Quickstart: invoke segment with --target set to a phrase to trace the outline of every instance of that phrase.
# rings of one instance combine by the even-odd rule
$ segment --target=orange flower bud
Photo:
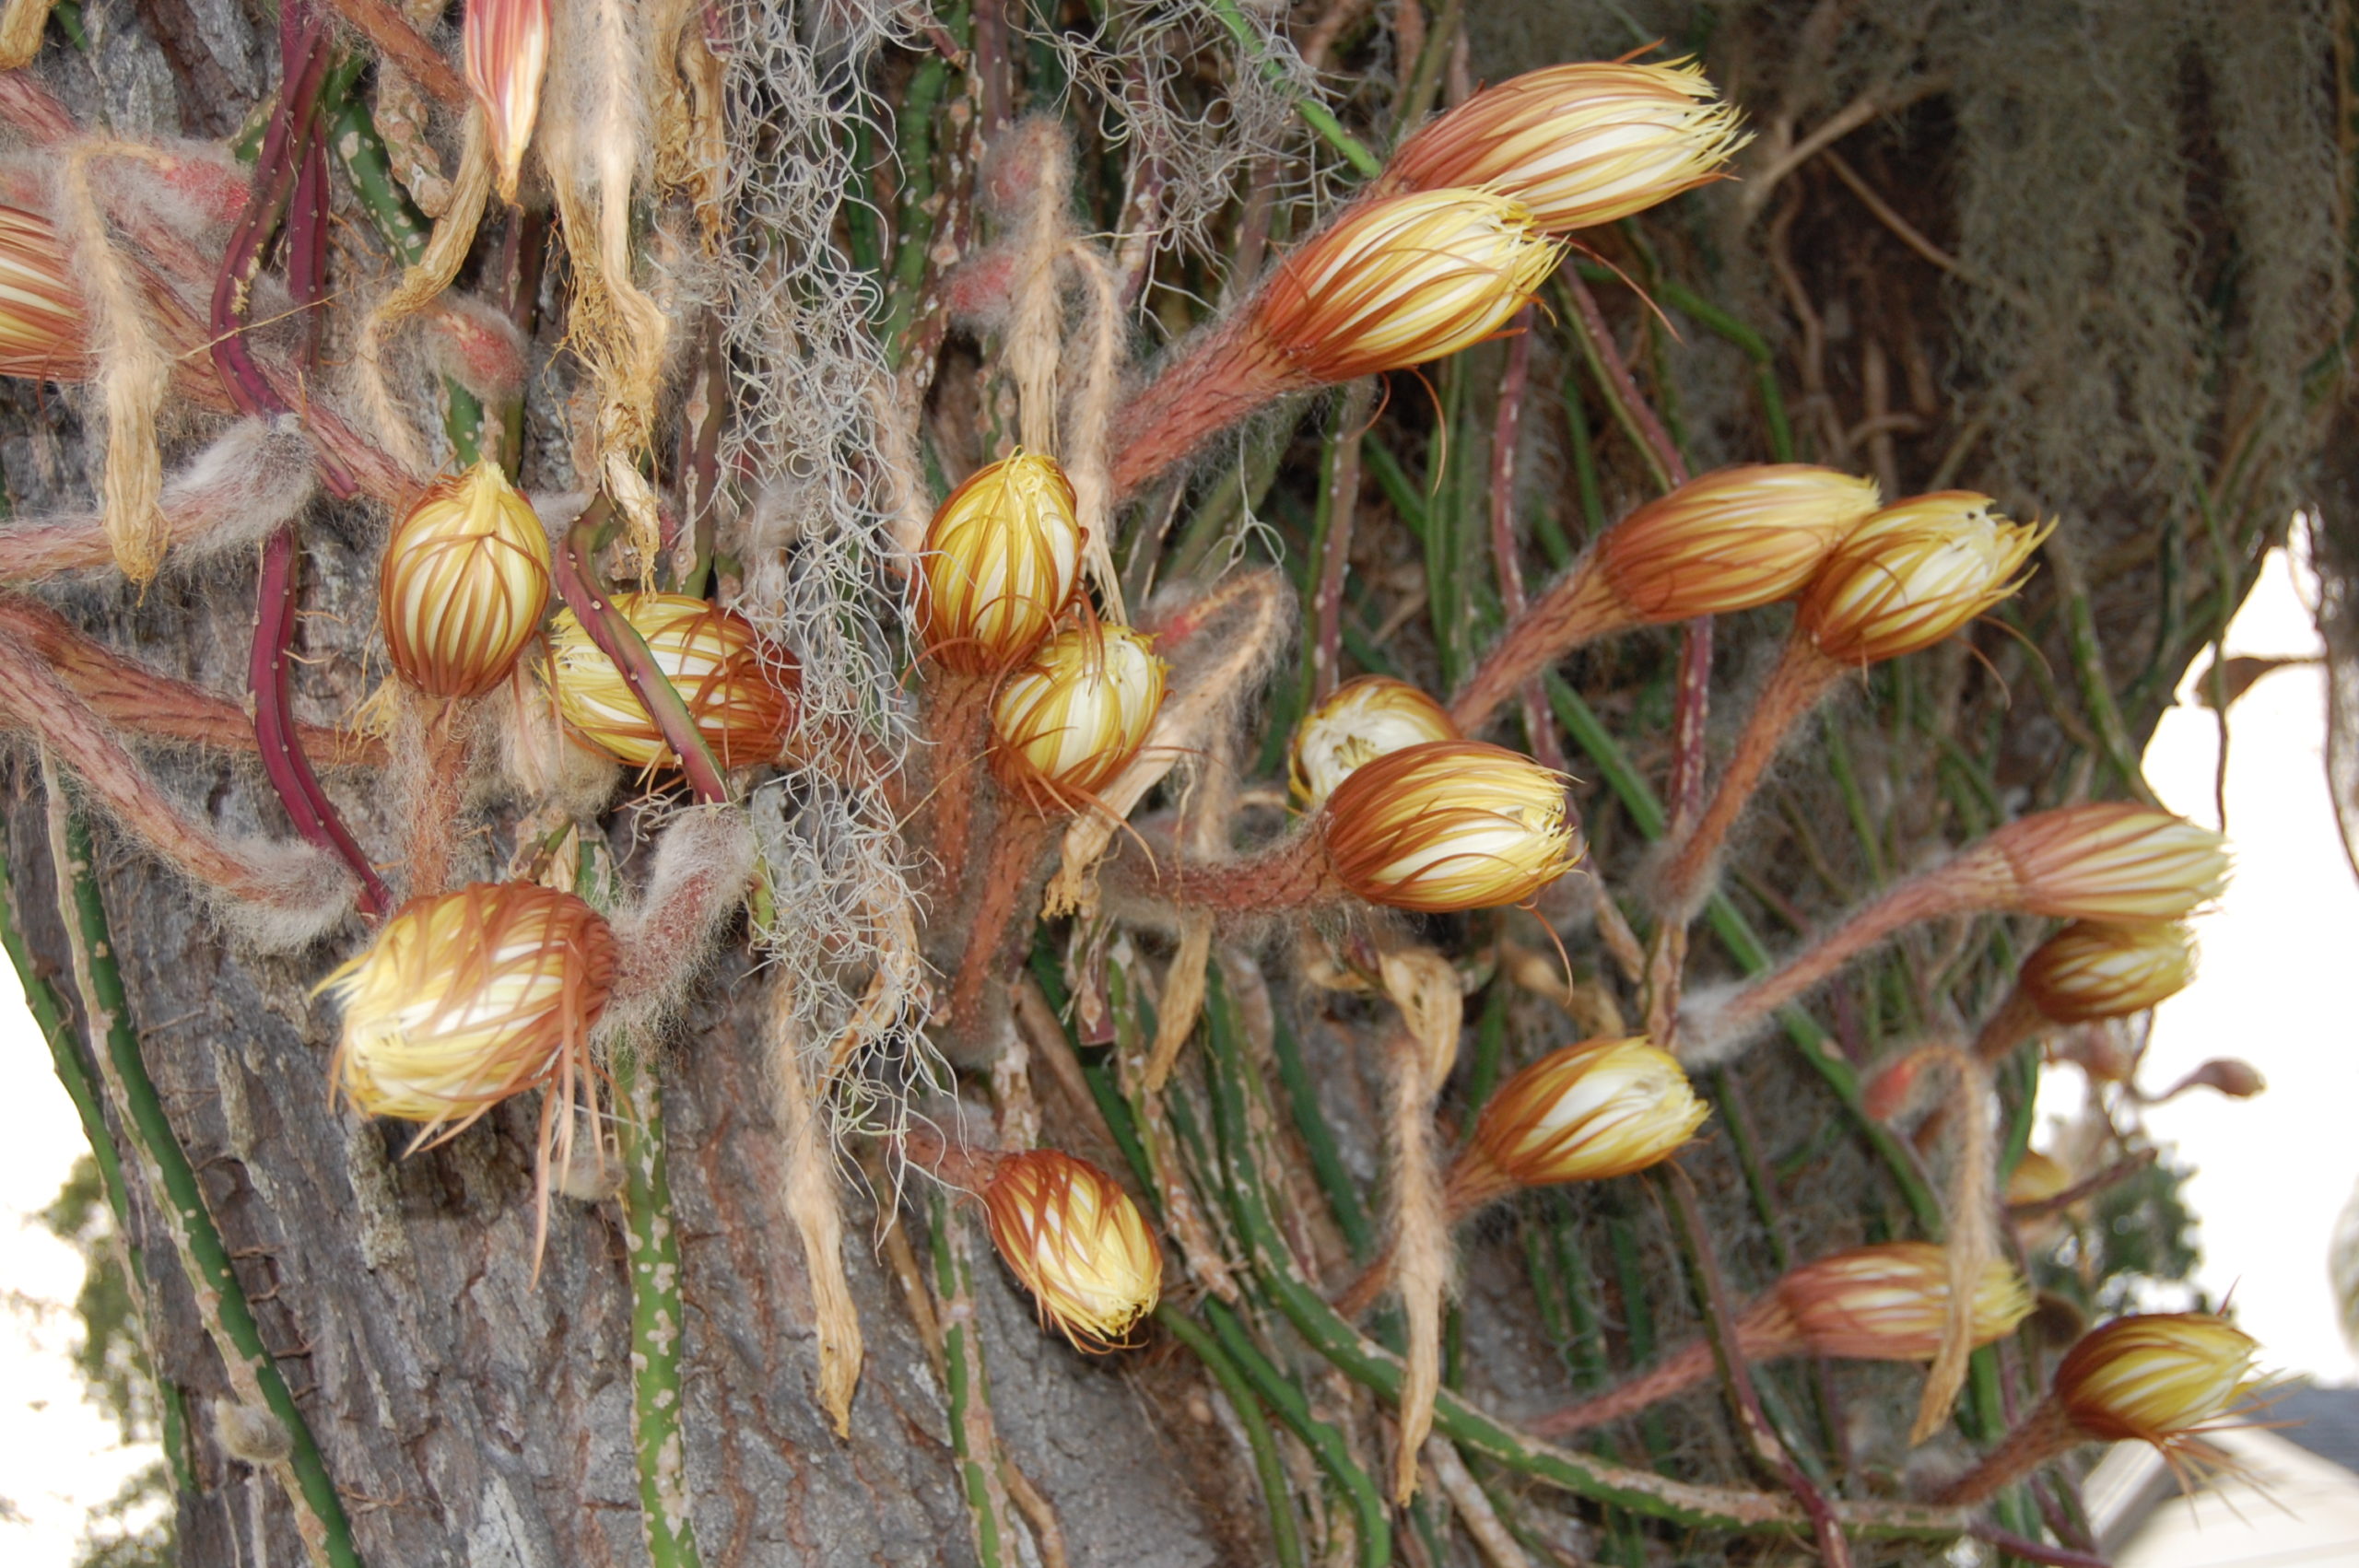
[[[774,760],[793,720],[793,701],[769,665],[781,656],[766,650],[754,626],[742,616],[700,599],[672,593],[623,592],[611,600],[645,642],[655,665],[678,692],[708,746],[724,769]],[[569,608],[559,612],[551,627],[551,672],[558,711],[577,734],[627,764],[645,767],[677,766],[677,760],[625,679]]]
[[[1372,904],[1428,912],[1447,912],[1519,903],[1530,898],[1577,863],[1582,851],[1579,836],[1568,818],[1564,777],[1503,747],[1471,741],[1440,741],[1409,746],[1364,764],[1332,790],[1323,810],[1326,844],[1333,872],[1348,890]]]
[[[434,485],[396,525],[386,545],[380,570],[381,623],[394,668],[411,684],[430,696],[453,698],[480,696],[503,681],[539,626],[550,591],[550,556],[546,534],[532,506],[511,486],[498,463],[486,459],[461,476]]]
[[[1555,233],[1612,222],[1721,176],[1728,158],[1748,140],[1732,107],[1718,99],[1699,67],[1677,61],[1669,64],[1577,63],[1526,73],[1477,94],[1417,132],[1394,155],[1379,185],[1383,190],[1430,190],[1451,186],[1493,189],[1527,205],[1540,229]]]
[[[1159,1300],[1162,1273],[1161,1253],[1135,1205],[1109,1176],[1088,1163],[1050,1148],[1001,1157],[982,1195],[991,1235],[1003,1259],[1035,1297],[1039,1308],[1079,1350],[1106,1351],[1117,1348]]]
[[[1861,1246],[1793,1269],[1777,1282],[1776,1297],[1810,1352],[1863,1360],[1931,1361],[1941,1348],[1949,1312],[1948,1262],[1942,1247],[1929,1243],[1912,1242]],[[2006,1336],[2031,1312],[2032,1299],[2024,1279],[2005,1260],[1992,1259],[1982,1268],[1972,1305],[1972,1342],[1978,1347]]]
[[[1505,197],[1476,191],[1451,189],[1401,195],[1356,204],[1285,259],[1253,304],[1253,324],[1296,374],[1318,382],[1343,381],[1441,358],[1486,339],[1528,301],[1560,260],[1562,247],[1538,234],[1525,207]]]
[[[1423,742],[1460,739],[1460,732],[1438,701],[1415,686],[1389,676],[1367,675],[1342,684],[1331,696],[1306,714],[1297,728],[1288,754],[1292,792],[1309,809],[1316,809],[1352,771],[1373,758]]]
[[[2130,1016],[2148,1010],[2185,988],[2194,975],[2192,936],[2182,924],[2150,921],[2118,925],[2083,919],[2050,936],[2023,965],[2018,982],[2021,990],[2048,1020],[2069,1024]]]
[[[1460,1167],[1451,1174],[1452,1208],[1469,1206],[1509,1188],[1603,1179],[1641,1170],[1668,1157],[1687,1141],[1709,1114],[1677,1061],[1643,1036],[1593,1039],[1555,1050],[1508,1078],[1483,1107]]]
[[[978,675],[996,673],[1027,656],[1040,644],[1072,599],[1077,583],[1084,542],[1073,486],[1052,459],[1021,451],[975,472],[946,498],[931,521],[921,559],[928,652],[953,671]]]
[[[1131,628],[1093,624],[1060,634],[1042,646],[1031,662],[1003,684],[992,703],[992,721],[1000,766],[1018,787],[1041,789],[1060,802],[1092,793],[1115,777],[1137,753],[1160,709],[1165,689],[1166,663],[1152,653],[1152,638]]]
[[[2223,836],[2161,810],[2130,802],[2095,802],[2037,813],[2001,828],[1988,841],[2002,853],[2019,889],[2015,906],[2027,913],[2098,921],[2176,921],[2222,892],[2231,869]]]
[[[80,381],[89,374],[89,353],[84,328],[87,308],[71,263],[51,222],[34,212],[0,205],[0,374],[62,381]]]
[[[504,203],[515,204],[522,161],[534,132],[550,48],[552,15],[549,0],[467,0],[463,24],[463,47],[467,82],[486,115],[499,192]]]
[[[1598,538],[1596,561],[1617,598],[1646,622],[1661,623],[1747,609],[1786,599],[1804,588],[1834,550],[1876,510],[1880,500],[1875,482],[1814,465],[1787,463],[1734,466],[1701,475],[1629,514]]]
[[[504,1098],[548,1082],[569,1063],[583,1060],[588,1034],[606,1005],[617,946],[606,921],[575,895],[529,883],[481,883],[407,902],[383,924],[367,951],[333,972],[320,987],[341,1003],[344,1025],[331,1071],[342,1094],[363,1112],[426,1124],[426,1138],[454,1135]]]
[[[1824,655],[1838,662],[1857,665],[1895,658],[1937,643],[2018,590],[2023,579],[2013,576],[2053,526],[2007,521],[1989,497],[1969,492],[1948,491],[1914,497],[1873,514],[1833,551],[1801,599],[1797,624]]]
[[[2057,1367],[2052,1385],[2054,1396],[2073,1424],[2087,1436],[2105,1441],[2142,1440],[2165,1446],[2224,1413],[2246,1390],[2258,1343],[2222,1317],[2203,1313],[2125,1316],[2093,1331],[2079,1341]]]

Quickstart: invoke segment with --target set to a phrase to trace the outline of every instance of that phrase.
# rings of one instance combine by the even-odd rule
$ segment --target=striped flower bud
[[[59,381],[79,381],[89,375],[89,351],[84,327],[88,310],[71,263],[51,222],[39,215],[15,206],[0,205],[0,374]]]
[[[1539,234],[1524,206],[1505,197],[1473,190],[1449,189],[1395,196],[1357,204],[1285,258],[1253,303],[1253,327],[1297,375],[1315,382],[1337,382],[1409,367],[1456,353],[1488,337],[1527,302],[1561,259],[1561,246]]]
[[[1875,482],[1806,463],[1738,465],[1701,475],[1629,514],[1599,537],[1596,562],[1616,598],[1642,622],[1661,623],[1748,609],[1789,598],[1804,588],[1836,548],[1878,509]]]
[[[1643,1036],[1593,1039],[1555,1050],[1511,1076],[1486,1102],[1449,1184],[1452,1211],[1459,1212],[1513,1188],[1601,1179],[1636,1172],[1666,1159],[1687,1141],[1709,1114],[1677,1061]]]
[[[1873,514],[1834,550],[1802,595],[1797,624],[1825,658],[1856,666],[1894,658],[1936,644],[2014,592],[2024,580],[2014,575],[2053,525],[2016,524],[2005,519],[1989,497],[1969,492],[1949,491],[1917,497]]]
[[[1804,1347],[1815,1354],[1863,1360],[1931,1361],[1941,1348],[1949,1313],[1948,1261],[1942,1247],[1929,1243],[1910,1242],[1861,1246],[1793,1269],[1777,1282],[1775,1295]],[[1972,1305],[1971,1340],[1978,1347],[2006,1336],[2029,1314],[2033,1304],[2027,1285],[2009,1262],[1992,1258],[1982,1267]]]
[[[1032,1294],[1044,1319],[1054,1324],[1077,1349],[1098,1352],[1119,1348],[1138,1322],[1154,1310],[1161,1293],[1161,1253],[1137,1208],[1111,1177],[1091,1164],[1049,1148],[1000,1157],[982,1195],[991,1235],[1003,1259]]]
[[[1460,732],[1438,701],[1415,686],[1390,676],[1367,675],[1344,683],[1306,715],[1297,728],[1289,749],[1289,770],[1293,794],[1308,809],[1316,810],[1352,771],[1373,758],[1424,742],[1460,739]]]
[[[478,883],[406,903],[385,922],[368,949],[328,977],[322,986],[343,1008],[342,1034],[331,1071],[341,1093],[364,1113],[423,1123],[427,1141],[453,1135],[510,1095],[547,1083],[568,1067],[586,1060],[587,1036],[606,1005],[617,949],[611,930],[590,906],[571,895],[524,883]]]
[[[2184,925],[2157,921],[2115,924],[2083,919],[2050,936],[2023,965],[2017,985],[2046,1017],[2058,1023],[2072,1024],[2130,1016],[2147,1011],[2185,988],[2194,975],[2193,938]]]
[[[463,25],[463,47],[467,82],[486,117],[499,192],[504,203],[516,203],[522,162],[534,129],[550,48],[552,16],[550,0],[467,0]]]
[[[2258,1343],[2223,1318],[2205,1313],[2129,1315],[2085,1335],[2060,1363],[2051,1384],[2055,1398],[2082,1434],[2102,1441],[2141,1440],[2165,1446],[2226,1412],[2247,1390]]]
[[[1373,904],[1424,912],[1447,912],[1521,903],[1577,864],[1583,849],[1567,811],[1565,778],[1512,751],[1479,742],[1440,740],[1406,747],[1364,764],[1332,790],[1322,812],[1331,871],[1351,893]]]
[[[1475,186],[1496,191],[1527,205],[1540,229],[1555,234],[1615,221],[1722,175],[1729,158],[1748,140],[1731,106],[1719,99],[1700,67],[1679,61],[1669,64],[1582,63],[1528,72],[1483,91],[1419,130],[1394,155],[1378,187],[1389,191]]]
[[[2037,813],[1999,829],[1988,842],[2003,855],[2019,891],[2015,906],[2027,913],[2097,921],[2166,921],[2179,919],[2223,892],[2231,868],[2223,836],[2156,808],[2128,802],[2095,802]]]
[[[772,667],[780,656],[765,649],[754,626],[741,615],[698,598],[658,591],[615,593],[612,603],[645,642],[655,666],[678,692],[706,743],[723,769],[769,762],[777,756],[793,720],[793,699]],[[559,712],[575,733],[625,763],[642,767],[676,766],[678,761],[624,677],[569,609],[560,610],[550,629],[552,679]]]
[[[1006,680],[994,696],[992,712],[998,764],[1014,785],[1067,805],[1107,784],[1131,761],[1144,743],[1164,699],[1166,666],[1152,651],[1152,638],[1128,627],[1092,624],[1060,634],[1042,646],[1029,663]]]
[[[498,463],[486,459],[461,476],[434,485],[396,525],[387,544],[380,569],[380,618],[393,666],[407,681],[429,696],[450,698],[478,696],[504,680],[542,621],[550,591],[550,556],[546,534],[533,507],[509,483]]]
[[[1059,465],[1048,457],[1020,451],[979,470],[954,490],[933,518],[921,557],[927,650],[949,669],[970,675],[996,674],[1028,656],[1047,636],[1075,593],[1084,544],[1074,488]]]

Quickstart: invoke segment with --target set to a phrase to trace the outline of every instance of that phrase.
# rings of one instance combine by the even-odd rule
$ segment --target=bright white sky
[[[2336,1217],[2359,1176],[2359,1140],[2352,1134],[2359,1090],[2359,1012],[2351,999],[2359,955],[2359,887],[2342,850],[2323,770],[2325,673],[2312,664],[2271,673],[2231,707],[2226,824],[2237,871],[2218,907],[2197,919],[2201,961],[2196,983],[2158,1010],[2143,1083],[2158,1092],[2210,1057],[2240,1057],[2259,1069],[2269,1083],[2264,1094],[2237,1103],[2200,1089],[2147,1113],[2147,1126],[2199,1168],[2188,1189],[2191,1207],[2202,1218],[2201,1278],[2217,1295],[2234,1284],[2238,1321],[2261,1341],[2267,1365],[2347,1384],[2359,1370],[2340,1332],[2327,1272],[2327,1249]],[[2146,777],[2166,805],[2192,819],[2215,827],[2216,719],[2195,701],[2191,676],[2144,755]],[[2308,606],[2315,581],[2283,551],[2274,554],[2226,638],[2230,654],[2312,655],[2321,648]]]
[[[2359,1175],[2359,1142],[2350,1132],[2359,1096],[2359,1037],[2349,990],[2359,953],[2359,888],[2343,856],[2323,777],[2323,673],[2303,666],[2268,675],[2233,707],[2228,826],[2237,859],[2237,876],[2218,907],[2199,920],[2202,964],[2197,982],[2159,1012],[2144,1082],[2159,1089],[2212,1056],[2239,1056],[2261,1069],[2271,1087],[2256,1099],[2236,1103],[2200,1091],[2149,1112],[2149,1125],[2199,1168],[2189,1193],[2203,1221],[2201,1277],[2217,1293],[2234,1283],[2240,1321],[2261,1340],[2271,1366],[2349,1382],[2358,1369],[2338,1329],[2324,1259],[2334,1220]],[[80,1258],[29,1217],[52,1199],[82,1145],[79,1126],[9,977],[0,976],[0,1492],[26,1519],[0,1522],[0,1560],[27,1568],[65,1568],[88,1507],[108,1498],[155,1450],[120,1446],[111,1422],[85,1402],[66,1354],[76,1329],[68,1306],[80,1282]],[[2216,730],[2186,688],[2144,757],[2149,781],[2173,810],[2212,825]],[[2315,653],[2318,640],[2292,564],[2280,552],[2231,629],[2230,651],[2266,655]],[[2043,1108],[2061,1115],[2071,1106],[2060,1096]]]

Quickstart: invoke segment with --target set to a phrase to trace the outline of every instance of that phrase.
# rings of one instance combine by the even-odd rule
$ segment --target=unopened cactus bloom
[[[772,762],[792,723],[794,708],[779,653],[766,649],[755,627],[741,615],[700,599],[669,592],[615,593],[612,603],[643,639],[656,667],[677,691],[707,745],[723,768]],[[557,614],[550,632],[552,680],[560,715],[577,734],[626,764],[643,767],[676,766],[677,759],[626,679],[569,608]]]
[[[1337,382],[1425,363],[1461,351],[1490,336],[1527,302],[1561,259],[1561,246],[1539,234],[1526,207],[1506,197],[1475,190],[1446,189],[1378,199],[1354,206],[1285,258],[1252,306],[1252,327],[1295,375],[1312,382]]]
[[[1397,908],[1437,913],[1516,904],[1531,898],[1578,863],[1583,846],[1567,811],[1564,777],[1505,748],[1471,741],[1441,741],[1409,746],[1364,764],[1333,790],[1323,810],[1323,833],[1332,871],[1347,890],[1367,902]]]
[[[1504,1082],[1482,1108],[1467,1149],[1449,1180],[1452,1208],[1460,1211],[1512,1188],[1602,1179],[1638,1171],[1667,1158],[1686,1143],[1709,1114],[1677,1061],[1643,1036],[1591,1039],[1551,1052]]]
[[[1033,1295],[1043,1316],[1057,1327],[1077,1348],[1097,1352],[1118,1348],[1159,1300],[1162,1274],[1161,1253],[1136,1206],[1109,1176],[1090,1164],[1050,1148],[1001,1156],[982,1194],[990,1232],[1002,1258]]]
[[[88,376],[89,361],[85,325],[88,311],[70,261],[53,225],[41,215],[0,204],[0,374],[41,380],[76,381]]]
[[[428,1137],[456,1133],[506,1097],[551,1082],[569,1064],[586,1060],[587,1036],[606,1005],[617,950],[608,924],[582,900],[569,894],[523,883],[471,884],[450,893],[413,899],[388,919],[366,951],[334,972],[320,988],[340,1003],[344,1020],[331,1074],[343,1095],[363,1112],[426,1124]]]
[[[1351,772],[1376,757],[1421,743],[1460,738],[1459,731],[1437,700],[1416,686],[1387,675],[1365,675],[1344,683],[1304,716],[1295,731],[1289,750],[1289,772],[1293,794],[1308,809],[1316,810]]]
[[[1658,623],[1740,611],[1789,598],[1804,587],[1835,550],[1877,510],[1879,497],[1875,482],[1806,463],[1738,465],[1705,474],[1635,510],[1598,538],[1596,562],[1615,596],[1640,622]]]
[[[2224,837],[2160,809],[2131,802],[2094,802],[2036,813],[1998,830],[1988,842],[2002,855],[2017,888],[2016,907],[2031,914],[2100,921],[2169,921],[2183,918],[2224,891],[2231,867]]]
[[[551,0],[467,0],[463,24],[463,50],[467,83],[486,116],[497,187],[504,203],[516,203],[522,162],[535,127],[552,35]]]
[[[1029,663],[1005,680],[993,698],[992,716],[999,766],[1016,787],[1069,805],[1109,782],[1140,750],[1160,708],[1165,692],[1166,665],[1152,650],[1152,638],[1128,627],[1093,624],[1062,633],[1042,645]]]
[[[2116,923],[2081,919],[2051,936],[2024,962],[2017,985],[2045,1017],[2063,1024],[2126,1017],[2149,1010],[2185,988],[2194,976],[2194,952],[2191,935],[2183,924],[2162,921]]]
[[[393,663],[404,679],[429,696],[452,698],[480,696],[503,681],[541,624],[550,591],[550,555],[546,533],[532,506],[511,486],[497,463],[484,459],[462,475],[433,486],[394,526],[380,568],[380,618]]]
[[[2248,1388],[2251,1365],[2259,1349],[2253,1340],[2222,1317],[2204,1313],[2136,1315],[2118,1318],[2090,1332],[2060,1363],[2051,1384],[2056,1398],[2075,1427],[2087,1436],[2105,1441],[2142,1440],[2165,1446],[2224,1414]]]
[[[1874,513],[1833,551],[1803,593],[1798,610],[1798,627],[1825,658],[1844,665],[1860,665],[1899,657],[1941,641],[2013,593],[2024,580],[2017,573],[2050,529],[2048,525],[2013,523],[1999,512],[1991,498],[1966,491],[1945,491],[1917,497]]]
[[[1497,190],[1527,205],[1538,228],[1558,233],[1615,221],[1723,175],[1729,158],[1748,139],[1732,107],[1719,99],[1700,67],[1678,61],[1668,64],[1579,63],[1528,72],[1482,91],[1418,131],[1395,153],[1379,183],[1381,190],[1429,190],[1450,185]]]
[[[1931,1361],[1939,1352],[1948,1320],[1950,1294],[1947,1259],[1942,1247],[1929,1243],[1908,1242],[1864,1246],[1836,1254],[1793,1270],[1778,1280],[1774,1295],[1802,1345],[1815,1354],[1869,1360]],[[2005,1260],[1992,1259],[1982,1266],[1972,1303],[1971,1342],[1978,1347],[2010,1334],[2031,1310],[2032,1297],[2021,1275]]]
[[[921,558],[923,586],[925,638],[930,654],[950,670],[975,675],[995,674],[1023,661],[1046,638],[1075,592],[1084,544],[1074,487],[1055,461],[1022,451],[975,472],[947,497],[933,516]]]

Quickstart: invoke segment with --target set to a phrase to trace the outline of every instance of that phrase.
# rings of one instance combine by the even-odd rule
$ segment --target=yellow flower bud
[[[1644,622],[1660,623],[1748,609],[1790,597],[1807,584],[1834,550],[1878,509],[1875,482],[1814,465],[1786,463],[1734,466],[1701,475],[1629,514],[1598,538],[1597,563],[1617,599]]]
[[[1422,742],[1460,739],[1460,732],[1439,703],[1419,688],[1387,675],[1367,675],[1341,685],[1331,696],[1306,714],[1295,731],[1288,756],[1292,793],[1309,809],[1315,810],[1352,771],[1373,758]]]
[[[504,203],[515,204],[522,161],[534,132],[550,47],[552,18],[550,0],[467,0],[463,24],[463,48],[467,83],[486,115],[499,192]]]
[[[1379,186],[1385,190],[1430,190],[1453,186],[1493,189],[1527,205],[1541,230],[1556,233],[1615,221],[1722,175],[1726,162],[1749,138],[1731,106],[1719,100],[1700,67],[1677,61],[1669,64],[1582,63],[1531,71],[1483,91],[1421,129],[1396,151]]]
[[[1152,638],[1128,627],[1092,624],[1060,634],[1042,646],[1030,662],[1003,682],[993,700],[992,712],[998,763],[1014,785],[1068,805],[1110,781],[1132,759],[1144,743],[1164,699],[1166,664],[1152,652]]]
[[[2002,853],[2017,885],[2016,907],[2027,913],[2098,921],[2166,921],[2178,919],[2221,893],[2228,878],[2229,861],[2223,836],[2161,810],[2130,802],[2095,802],[2037,813],[2001,828],[1988,841]]]
[[[2053,525],[2016,524],[2003,518],[1989,497],[1949,490],[1912,498],[1873,514],[1833,551],[1801,599],[1797,624],[1826,658],[1854,666],[1895,658],[1937,643],[2015,591],[2024,580],[2014,575]]]
[[[331,1072],[343,1094],[363,1112],[426,1124],[426,1137],[454,1135],[504,1098],[549,1082],[564,1067],[585,1060],[587,1036],[606,1005],[616,958],[616,942],[605,921],[577,896],[529,883],[479,883],[407,902],[384,923],[367,951],[333,972],[320,987],[341,1003],[344,1024]]]
[[[1058,464],[1047,457],[1020,451],[975,472],[944,501],[929,529],[921,559],[927,650],[946,667],[967,674],[994,674],[1022,660],[1040,645],[1074,595],[1085,542],[1073,486]]]
[[[2224,1413],[2247,1389],[2250,1366],[2259,1349],[2254,1340],[2223,1318],[2209,1313],[2125,1316],[2095,1330],[2080,1340],[2059,1364],[2052,1384],[2055,1397],[2074,1425],[2089,1437],[2107,1441],[2141,1440],[2164,1445]]]
[[[1804,1347],[1815,1354],[1866,1360],[1931,1361],[1941,1347],[1949,1312],[1948,1263],[1942,1248],[1931,1243],[1912,1242],[1861,1246],[1794,1269],[1778,1281],[1775,1297],[1794,1326]],[[2032,1299],[2025,1282],[2008,1261],[1992,1258],[1982,1267],[1972,1305],[1971,1341],[1978,1347],[2006,1336],[2031,1312]]]
[[[776,758],[794,716],[792,697],[770,666],[784,657],[765,648],[753,626],[742,616],[700,599],[668,592],[615,593],[613,603],[646,643],[655,665],[679,694],[708,747],[724,769],[765,763]],[[554,689],[560,714],[576,733],[627,764],[645,767],[676,766],[677,760],[625,679],[569,608],[558,612],[550,632]]]
[[[2022,1206],[2044,1202],[2067,1191],[2073,1186],[2072,1172],[2060,1161],[2038,1150],[2026,1150],[2009,1176],[2004,1189],[2004,1201],[2011,1206]]]
[[[2062,929],[2036,949],[2022,966],[2018,987],[2047,1018],[2070,1024],[2130,1016],[2148,1010],[2187,987],[2194,973],[2192,936],[2183,925],[2155,921],[2118,924],[2083,920]]]
[[[1530,898],[1577,863],[1583,848],[1568,815],[1563,777],[1514,752],[1483,743],[1444,740],[1410,746],[1364,764],[1332,791],[1322,812],[1326,844],[1333,872],[1350,892],[1373,904],[1427,912],[1447,912],[1519,903]]]
[[[380,619],[393,665],[405,679],[429,696],[454,698],[478,696],[499,685],[539,626],[550,591],[550,556],[546,534],[532,506],[510,486],[499,464],[486,459],[461,476],[434,485],[396,525],[386,546],[380,571]]]
[[[1254,326],[1295,373],[1314,381],[1335,382],[1413,366],[1460,351],[1490,336],[1523,306],[1558,263],[1563,248],[1537,233],[1526,208],[1506,197],[1472,190],[1449,189],[1372,200],[1354,205],[1285,259],[1252,305]]]
[[[1050,1148],[1001,1157],[982,1196],[992,1238],[1003,1261],[1034,1295],[1039,1311],[1080,1350],[1105,1351],[1117,1348],[1159,1300],[1162,1273],[1161,1253],[1135,1205],[1109,1176],[1086,1162]]]
[[[88,310],[71,263],[52,223],[39,214],[0,205],[0,374],[60,381],[80,381],[89,374],[89,353],[84,327]]]
[[[1484,1106],[1450,1186],[1454,1207],[1462,1209],[1514,1188],[1602,1179],[1641,1170],[1668,1157],[1687,1141],[1709,1114],[1677,1061],[1643,1036],[1593,1039],[1555,1050],[1508,1078]]]

